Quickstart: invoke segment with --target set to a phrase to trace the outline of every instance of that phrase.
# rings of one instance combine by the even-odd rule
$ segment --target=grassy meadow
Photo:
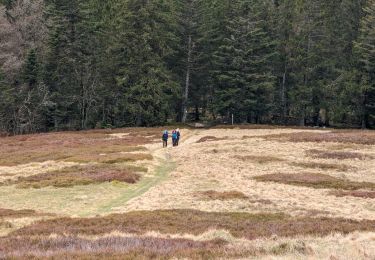
[[[182,129],[182,141],[179,147],[162,148],[161,139],[162,128],[137,128],[54,133],[0,138],[0,259],[104,259],[219,259],[375,259],[375,132],[369,131],[250,126],[220,127],[208,129]]]

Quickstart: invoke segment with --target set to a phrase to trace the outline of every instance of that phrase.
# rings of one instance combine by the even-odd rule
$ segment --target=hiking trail
[[[176,163],[172,155],[172,151],[179,148],[181,146],[185,146],[191,144],[194,137],[198,130],[185,130],[182,137],[182,141],[178,147],[173,147],[169,144],[168,148],[161,147],[161,143],[157,143],[151,144],[145,146],[157,162],[157,166],[155,167],[152,175],[148,175],[144,177],[136,184],[128,186],[120,196],[110,201],[103,205],[99,205],[96,211],[97,214],[105,214],[112,211],[116,211],[116,208],[122,207],[130,201],[144,194],[152,188],[156,186],[162,182],[168,179],[169,175],[176,167]],[[86,213],[81,216],[86,216],[90,214]]]

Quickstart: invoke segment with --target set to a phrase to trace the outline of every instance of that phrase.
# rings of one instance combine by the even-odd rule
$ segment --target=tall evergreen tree
[[[123,99],[118,120],[123,124],[130,125],[151,125],[160,124],[166,121],[167,117],[173,110],[171,104],[171,99],[175,94],[177,85],[168,69],[166,61],[169,56],[173,54],[172,46],[176,40],[175,35],[173,34],[175,23],[173,5],[171,1],[140,1],[130,0],[119,6],[120,11],[117,16],[119,28],[119,41],[117,44],[119,52],[119,68],[117,80],[123,91]]]
[[[271,37],[265,23],[265,16],[262,16],[261,10],[264,8],[262,1],[250,4],[246,1],[237,1],[236,4],[231,3],[226,16],[227,22],[224,32],[226,36],[219,47],[214,56],[215,66],[214,74],[215,80],[215,105],[218,112],[223,115],[236,114],[236,121],[245,121],[249,122],[253,121],[260,122],[262,117],[268,112],[272,103],[272,96],[275,79],[272,74],[272,69],[270,65],[276,53],[275,44]]]
[[[361,109],[361,123],[363,128],[368,127],[374,123],[375,117],[375,0],[369,0],[364,9],[364,15],[360,24],[360,31],[358,39],[355,44],[355,53],[358,63],[358,77],[360,100],[359,105]]]
[[[59,1],[51,0],[48,5],[49,9],[49,18],[51,22],[49,48],[45,71],[45,81],[49,87],[52,94],[55,105],[51,119],[55,128],[59,128],[60,124],[78,128],[86,128],[88,123],[91,110],[96,101],[97,75],[97,70],[95,58],[96,43],[95,38],[95,32],[88,22],[90,11],[87,10],[87,2],[78,0],[67,0]]]

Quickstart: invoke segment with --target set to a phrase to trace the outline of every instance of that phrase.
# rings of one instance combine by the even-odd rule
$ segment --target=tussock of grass
[[[254,162],[260,164],[265,164],[270,163],[286,161],[284,159],[276,157],[277,156],[260,156],[248,155],[246,156],[236,156],[233,158],[238,159],[244,161]]]
[[[200,192],[199,195],[205,200],[227,200],[244,199],[248,199],[248,195],[247,197],[244,193],[237,191],[230,191],[220,192],[211,190],[209,191]]]
[[[352,130],[354,131],[338,131],[323,133],[309,132],[305,132],[285,134],[269,135],[262,138],[273,140],[277,140],[295,142],[309,142],[320,143],[324,142],[343,143],[348,144],[371,145],[375,145],[375,131],[359,131]]]
[[[48,236],[52,234],[89,235],[97,235],[110,233],[115,231],[138,234],[143,234],[149,231],[158,231],[165,234],[178,234],[185,233],[198,235],[212,229],[227,230],[235,237],[243,237],[249,239],[255,239],[265,237],[271,237],[275,235],[282,237],[291,237],[309,235],[324,236],[333,233],[341,233],[346,234],[355,231],[375,231],[375,221],[366,220],[358,221],[336,218],[313,218],[307,217],[297,218],[282,214],[269,214],[229,213],[205,212],[193,210],[160,210],[156,211],[144,211],[113,215],[88,219],[76,219],[66,218],[41,221],[30,226],[21,229],[11,234],[10,237],[19,236]]]
[[[11,222],[5,221],[4,221],[0,219],[0,232],[2,228],[3,229],[8,229],[13,228],[13,224]]]
[[[207,136],[203,137],[196,142],[197,143],[201,143],[208,142],[217,141],[226,140],[230,139],[228,137],[218,138],[214,136]]]
[[[13,182],[20,188],[39,188],[51,186],[56,187],[70,187],[74,186],[115,181],[128,183],[132,184],[138,182],[141,176],[135,172],[144,170],[143,168],[131,166],[127,168],[102,164],[93,164],[95,165],[77,166],[63,169],[59,171],[50,172],[26,177],[20,177],[17,181]]]
[[[306,152],[308,156],[313,157],[311,158],[330,159],[337,159],[341,160],[350,159],[358,159],[360,160],[373,159],[373,157],[368,155],[360,154],[362,153],[348,152],[336,151],[332,152],[326,151],[317,150],[313,149]]]
[[[253,179],[263,182],[272,182],[292,185],[309,187],[319,189],[330,189],[349,190],[353,190],[368,189],[375,190],[375,183],[365,182],[357,182],[345,180],[337,178],[327,175],[314,173],[292,174],[278,174],[273,174],[258,176]]]
[[[274,203],[270,200],[266,199],[256,199],[254,200],[249,200],[250,203],[255,203],[267,205],[271,205]]]
[[[272,254],[277,255],[284,255],[288,253],[289,252],[297,252],[300,254],[304,255],[313,253],[313,251],[311,247],[307,246],[305,242],[301,241],[298,241],[298,243],[288,243],[284,242],[276,246],[275,246],[270,250]]]
[[[331,170],[341,171],[345,172],[353,168],[346,165],[340,164],[323,163],[317,162],[293,162],[289,165],[295,166],[293,167],[307,168],[312,169]]]
[[[348,196],[361,198],[374,199],[375,199],[375,191],[335,191],[330,193],[330,195],[333,195],[339,197],[344,197]]]

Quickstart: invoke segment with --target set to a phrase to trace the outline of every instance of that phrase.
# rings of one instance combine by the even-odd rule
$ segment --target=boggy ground
[[[159,141],[162,128],[126,129],[102,131],[74,132],[3,138],[0,143],[0,258],[91,259],[150,259],[190,258],[196,259],[222,258],[293,259],[375,259],[375,132],[277,128],[276,127],[240,126],[228,128],[223,127],[207,130],[182,129],[183,141],[179,147],[162,149]]]

